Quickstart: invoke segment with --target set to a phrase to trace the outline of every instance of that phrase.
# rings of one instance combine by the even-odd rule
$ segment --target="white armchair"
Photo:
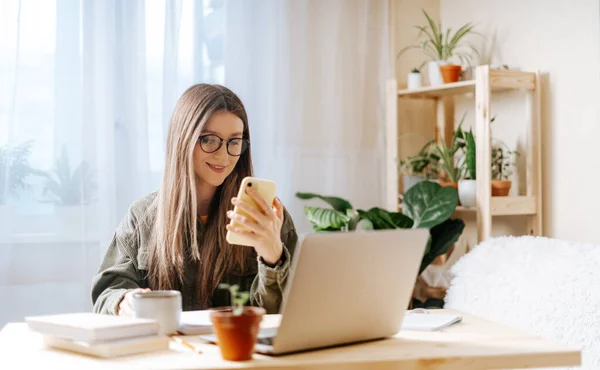
[[[574,243],[541,237],[496,237],[482,243],[460,259],[451,269],[453,277],[445,299],[445,307],[459,310],[581,348],[583,366],[576,369],[600,369],[600,246],[590,244]]]

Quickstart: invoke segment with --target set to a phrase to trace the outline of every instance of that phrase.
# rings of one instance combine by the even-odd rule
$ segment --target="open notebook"
[[[204,335],[213,333],[212,323],[210,319],[210,314],[211,310],[198,310],[196,311],[185,311],[181,313],[179,332],[185,335]],[[261,324],[261,328],[267,328],[278,327],[280,320],[280,314],[268,314],[263,317]]]
[[[404,317],[401,330],[415,330],[430,331],[439,330],[460,322],[463,318],[457,315],[444,313],[435,313],[435,310],[414,310],[412,311],[407,311]]]
[[[212,323],[210,319],[210,310],[200,310],[198,311],[185,311],[181,313],[180,320],[180,326],[178,331],[182,334],[187,335],[198,335],[211,334],[213,331],[212,327]]]

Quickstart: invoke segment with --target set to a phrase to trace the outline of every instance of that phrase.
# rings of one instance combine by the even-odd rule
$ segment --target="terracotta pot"
[[[492,196],[506,196],[509,194],[511,187],[511,181],[509,180],[492,180],[491,184],[492,190],[491,188]]]
[[[233,315],[232,308],[219,308],[211,312],[210,316],[213,323],[218,345],[223,359],[230,361],[242,361],[251,360],[256,342],[260,324],[266,312],[264,308],[246,306],[240,315]]]
[[[460,76],[461,70],[462,69],[460,65],[441,65],[440,68],[441,73],[444,81],[444,83],[449,83],[456,82],[458,81]]]
[[[443,181],[439,184],[443,187],[452,187],[456,189],[458,192],[458,182],[445,182]]]

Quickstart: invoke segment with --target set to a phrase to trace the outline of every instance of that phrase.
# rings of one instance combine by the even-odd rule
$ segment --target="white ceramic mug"
[[[181,292],[174,290],[159,290],[139,293],[134,293],[133,298],[133,307],[134,317],[152,319],[158,322],[159,326],[159,333],[165,335],[175,334],[179,328],[182,309],[182,301]]]

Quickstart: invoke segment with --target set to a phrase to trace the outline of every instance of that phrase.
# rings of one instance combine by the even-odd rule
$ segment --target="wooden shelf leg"
[[[398,144],[397,140],[398,132],[398,121],[397,116],[398,112],[397,105],[398,101],[397,90],[397,82],[395,79],[387,80],[386,91],[386,176],[385,189],[386,207],[391,211],[398,211],[398,183],[399,179],[398,162]]]
[[[528,218],[528,234],[539,236],[543,235],[542,224],[542,186],[541,127],[541,85],[540,74],[538,70],[535,77],[535,83],[536,87],[534,92],[529,94],[530,99],[529,102],[532,110],[531,119],[527,135],[528,144],[527,157],[527,195],[536,197],[536,213]]]
[[[490,119],[489,115],[490,111],[490,97],[489,66],[485,65],[476,68],[476,158],[477,194],[477,206],[478,210],[477,215],[478,243],[484,241],[490,237],[492,224],[491,213],[491,140]]]
[[[443,139],[448,147],[450,147],[452,143],[452,137],[454,133],[455,125],[454,119],[455,115],[455,102],[453,96],[448,96],[437,99],[437,112],[436,143],[441,144],[441,140]]]

